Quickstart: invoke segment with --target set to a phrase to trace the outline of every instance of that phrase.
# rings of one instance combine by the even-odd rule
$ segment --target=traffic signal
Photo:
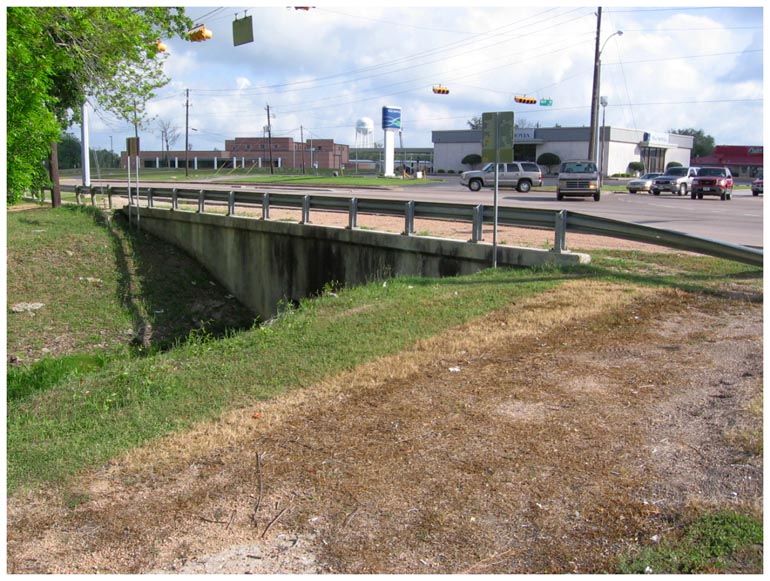
[[[195,42],[200,42],[211,39],[213,35],[212,31],[206,28],[205,25],[200,25],[190,30],[187,34],[188,40]]]
[[[434,94],[447,94],[449,93],[449,89],[443,86],[439,85],[434,85],[432,89]]]
[[[519,96],[518,95],[514,97],[515,102],[519,103],[532,104],[537,104],[537,100],[533,97],[521,96]]]

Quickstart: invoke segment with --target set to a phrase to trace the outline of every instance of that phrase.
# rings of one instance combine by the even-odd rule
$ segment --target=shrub
[[[536,161],[539,165],[546,166],[548,169],[548,173],[552,173],[552,166],[558,166],[561,162],[560,157],[553,153],[547,152],[542,154],[538,157]]]
[[[666,166],[666,170],[667,169],[674,167],[682,167],[682,165],[680,162],[672,161],[673,162],[669,162]]]
[[[467,165],[473,168],[482,162],[482,157],[478,154],[469,154],[465,156],[462,160],[461,164]]]
[[[633,161],[628,164],[628,168],[629,172],[633,173],[634,172],[644,172],[645,168],[644,163],[640,161]]]

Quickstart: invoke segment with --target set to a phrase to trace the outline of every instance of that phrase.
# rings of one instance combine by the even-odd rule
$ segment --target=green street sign
[[[552,99],[548,98],[542,98],[539,104],[542,106],[552,106],[553,102],[552,103]]]
[[[498,112],[482,113],[482,160],[485,162],[513,162],[514,130],[514,115],[512,111],[507,112]]]

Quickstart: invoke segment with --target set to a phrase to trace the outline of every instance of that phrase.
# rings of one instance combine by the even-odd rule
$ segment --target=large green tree
[[[181,8],[159,7],[12,7],[7,9],[7,196],[9,202],[19,201],[25,192],[41,187],[48,181],[43,163],[51,153],[51,144],[57,141],[62,130],[78,120],[85,99],[94,99],[99,106],[130,122],[143,115],[145,103],[153,97],[153,91],[168,82],[163,73],[157,41],[176,35],[182,37],[193,24]]]
[[[678,129],[668,131],[672,134],[688,135],[693,137],[693,147],[691,153],[691,157],[699,157],[711,154],[715,147],[715,141],[713,137],[704,133],[704,131],[699,129],[688,128],[686,129]]]

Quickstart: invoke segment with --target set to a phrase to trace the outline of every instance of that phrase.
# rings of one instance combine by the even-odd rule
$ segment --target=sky
[[[172,149],[184,150],[186,106],[189,102],[189,142],[192,150],[225,149],[225,139],[263,136],[269,106],[272,136],[307,140],[323,138],[354,147],[365,143],[364,134],[355,130],[361,119],[372,119],[374,132],[367,138],[377,144],[383,143],[382,106],[401,107],[403,147],[432,147],[432,131],[469,129],[469,121],[485,112],[513,111],[518,125],[526,127],[589,126],[597,24],[597,7],[565,2],[555,4],[457,6],[450,3],[372,4],[320,3],[305,11],[293,7],[247,4],[232,6],[188,5],[186,14],[212,31],[213,38],[202,43],[168,38],[163,67],[170,80],[146,106],[153,119],[140,133],[142,150],[160,149],[160,121],[178,129],[179,139]],[[758,2],[740,7],[701,4],[660,4],[656,7],[619,4],[603,4],[600,35],[601,59],[600,94],[608,100],[599,117],[609,126],[654,132],[693,128],[713,137],[717,145],[762,145],[764,136],[763,73],[764,10]],[[121,150],[134,128],[99,110],[89,113],[89,137],[91,148]],[[233,20],[252,18],[254,42],[234,47]],[[515,103],[517,94],[537,98],[537,105]],[[434,94],[432,87],[439,85],[449,89],[449,94]],[[551,99],[552,106],[540,106],[540,99]]]

